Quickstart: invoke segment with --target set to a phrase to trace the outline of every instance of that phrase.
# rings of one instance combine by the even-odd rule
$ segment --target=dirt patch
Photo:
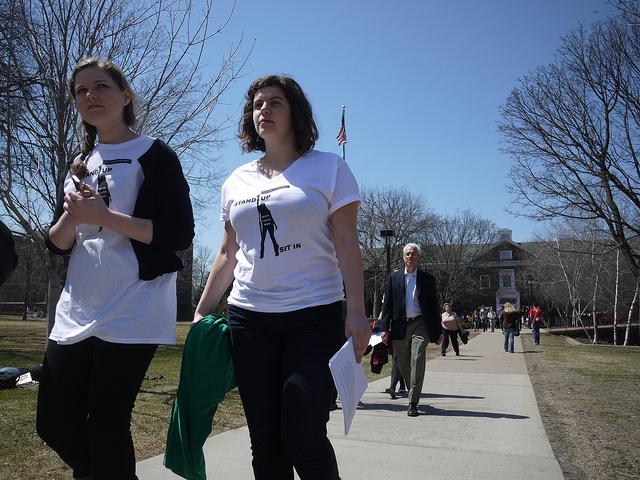
[[[567,480],[607,480],[640,479],[640,460],[637,454],[637,447],[640,442],[640,405],[637,398],[640,388],[640,350],[636,347],[612,347],[570,344],[563,338],[544,334],[540,346],[532,345],[531,335],[523,335],[522,339],[527,366],[543,422],[555,454]]]

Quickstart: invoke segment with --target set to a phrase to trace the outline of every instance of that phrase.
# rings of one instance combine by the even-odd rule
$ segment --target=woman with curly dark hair
[[[224,183],[221,194],[221,220],[226,222],[222,242],[194,317],[195,323],[213,310],[232,281],[228,312],[234,369],[250,432],[255,480],[292,480],[294,467],[302,480],[335,480],[339,478],[336,458],[326,432],[333,390],[328,361],[340,346],[342,301],[346,289],[347,309],[343,336],[353,337],[357,362],[367,346],[371,332],[364,310],[363,277],[356,225],[360,197],[356,181],[344,160],[337,155],[313,150],[318,134],[311,107],[301,87],[290,77],[272,75],[255,80],[248,90],[239,135],[244,152],[262,152],[258,158],[236,169]]]

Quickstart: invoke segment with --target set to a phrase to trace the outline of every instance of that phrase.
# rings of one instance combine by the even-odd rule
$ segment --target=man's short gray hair
[[[405,254],[408,248],[412,248],[415,249],[418,255],[418,256],[422,257],[422,251],[420,246],[414,243],[407,243],[403,248],[403,255]]]

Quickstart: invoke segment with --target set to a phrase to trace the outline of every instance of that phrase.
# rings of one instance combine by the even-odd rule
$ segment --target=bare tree
[[[637,282],[635,286],[634,296],[629,307],[626,325],[624,341],[623,345],[628,346],[629,344],[631,328],[632,318],[633,320],[634,309],[637,308],[638,302],[638,294],[640,287],[640,282]]]
[[[595,23],[590,31],[581,28],[565,37],[554,62],[522,77],[502,108],[502,121],[498,124],[507,150],[515,159],[510,175],[516,203],[522,204],[530,217],[544,219],[561,217],[585,220],[600,220],[606,233],[620,249],[637,281],[640,274],[640,254],[630,239],[640,236],[640,168],[638,148],[640,144],[640,26],[632,24],[632,13],[621,11],[617,16]],[[618,4],[636,12],[637,2],[623,1]]]
[[[363,188],[362,193],[362,202],[359,211],[358,225],[360,245],[363,255],[363,264],[365,272],[365,281],[366,303],[370,306],[374,316],[378,316],[381,299],[381,295],[386,277],[385,241],[380,235],[380,231],[384,229],[390,229],[394,231],[394,235],[391,239],[390,247],[391,269],[400,264],[403,245],[407,243],[414,242],[418,243],[423,236],[422,232],[428,229],[432,223],[434,216],[426,210],[424,199],[403,189]]]
[[[475,273],[481,262],[483,256],[494,242],[498,228],[494,223],[469,210],[465,210],[452,215],[437,216],[429,229],[422,231],[420,237],[422,243],[425,247],[425,253],[430,269],[436,276],[438,284],[438,291],[443,301],[458,303],[462,298],[471,296],[476,291]]]
[[[193,305],[197,305],[201,295],[204,290],[209,274],[214,256],[212,250],[207,246],[196,242],[194,250],[195,254],[193,258],[192,275],[193,282],[192,299]]]
[[[211,0],[196,4],[189,0],[152,1],[134,0],[63,0],[56,2],[41,0],[13,0],[8,24],[3,22],[1,40],[9,53],[3,73],[2,107],[6,109],[4,122],[0,122],[3,149],[0,155],[0,204],[16,225],[25,231],[44,253],[43,234],[52,217],[57,191],[61,184],[68,164],[79,150],[75,127],[79,118],[67,91],[66,82],[73,65],[81,58],[87,56],[106,56],[121,67],[139,96],[137,104],[138,131],[164,139],[180,155],[186,177],[191,185],[194,204],[198,204],[198,186],[216,187],[221,177],[221,169],[212,152],[218,144],[227,119],[213,117],[222,95],[240,73],[247,57],[241,52],[242,39],[222,53],[219,66],[213,67],[205,61],[204,51],[229,22],[232,11],[223,15],[219,23],[215,25]],[[47,263],[50,279],[49,312],[51,316],[65,268],[60,260],[48,254]]]
[[[600,322],[613,320],[613,344],[617,344],[616,328],[619,313],[626,308],[632,310],[635,282],[632,272],[609,237],[603,234],[603,229],[592,222],[569,220],[551,224],[546,236],[549,240],[538,242],[529,246],[531,254],[529,272],[532,278],[536,279],[536,296],[561,318],[566,326],[581,326],[587,338],[593,343],[599,342],[600,334]],[[593,337],[589,329],[590,325],[594,327]]]

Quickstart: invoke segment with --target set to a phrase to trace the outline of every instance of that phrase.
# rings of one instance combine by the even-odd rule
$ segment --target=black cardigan
[[[195,234],[195,228],[191,203],[189,195],[189,187],[184,177],[178,157],[172,149],[162,141],[156,139],[148,150],[138,159],[144,174],[144,179],[139,190],[132,217],[151,219],[153,224],[152,242],[148,245],[132,239],[130,240],[139,265],[139,278],[143,280],[151,280],[163,274],[183,269],[183,264],[174,251],[189,248]],[[64,189],[62,184],[59,192],[54,215],[50,228],[58,221],[63,212]],[[52,244],[48,231],[45,235],[45,243],[50,251],[57,254],[69,254],[72,249],[64,250]]]

